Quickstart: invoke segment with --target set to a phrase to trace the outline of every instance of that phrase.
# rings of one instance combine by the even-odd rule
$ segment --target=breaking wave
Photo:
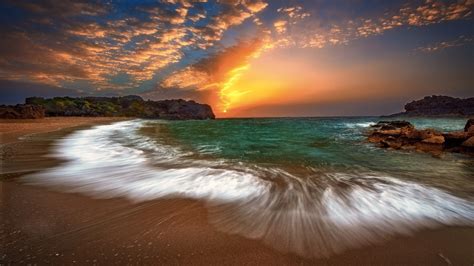
[[[68,160],[60,165],[23,178],[30,184],[50,186],[70,192],[79,192],[98,198],[125,197],[133,201],[143,201],[171,197],[183,197],[205,201],[208,207],[210,222],[222,231],[241,235],[253,239],[259,239],[279,250],[310,257],[326,257],[347,249],[381,241],[392,235],[410,233],[423,228],[430,228],[441,225],[474,225],[474,203],[468,199],[457,197],[441,189],[398,178],[382,173],[361,170],[343,171],[329,167],[322,169],[307,169],[303,172],[294,173],[279,167],[264,167],[258,164],[238,163],[221,159],[199,159],[190,152],[140,133],[147,122],[142,120],[134,120],[80,130],[58,141],[53,156]]]

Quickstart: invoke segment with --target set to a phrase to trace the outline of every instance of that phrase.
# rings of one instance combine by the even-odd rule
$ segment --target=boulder
[[[379,143],[386,138],[382,135],[377,133],[374,133],[368,136],[368,141],[372,143]]]
[[[412,124],[406,121],[381,121],[371,127],[376,128],[377,132],[378,133],[384,135],[397,136],[410,131],[414,128]]]
[[[443,135],[446,140],[464,140],[468,138],[468,132],[458,131],[454,131],[456,132],[452,132],[444,133]]]
[[[431,129],[426,129],[422,130],[419,130],[419,138],[423,140],[425,139],[429,139],[437,136],[441,136],[443,135],[439,132],[435,130]]]
[[[469,148],[474,148],[474,136],[472,136],[461,144],[463,145],[461,146]]]
[[[423,142],[418,142],[416,143],[415,144],[416,150],[423,152],[431,153],[432,154],[439,155],[439,153],[443,151],[443,145],[439,144],[435,144]]]
[[[468,120],[464,128],[464,131],[467,132],[474,130],[472,127],[473,125],[474,127],[474,119],[472,118]]]
[[[377,143],[382,147],[387,148],[407,150],[414,150],[431,153],[432,155],[441,156],[443,151],[456,152],[460,152],[468,154],[474,154],[474,135],[469,132],[474,125],[469,125],[466,131],[461,131],[444,133],[431,129],[416,130],[410,123],[404,121],[381,121],[373,126],[368,135],[368,141],[372,143]]]
[[[395,128],[388,126],[383,126],[379,131],[380,134],[387,135],[400,135],[401,133],[401,129],[397,128]]]
[[[385,126],[389,126],[393,128],[403,128],[408,127],[412,128],[414,127],[410,122],[402,120],[396,120],[392,121],[380,121],[376,124],[371,126],[372,127],[381,128],[379,127]]]
[[[445,144],[447,148],[451,148],[453,147],[460,146],[463,142],[469,138],[468,133],[468,132],[461,131],[458,131],[454,132],[444,133],[443,136],[445,139]]]
[[[381,141],[380,142],[380,143],[383,147],[396,149],[400,149],[402,146],[402,142],[400,141],[396,138],[392,136],[389,137]]]
[[[436,144],[443,144],[445,142],[445,138],[442,136],[431,136],[433,137],[426,138],[421,141],[425,143]]]

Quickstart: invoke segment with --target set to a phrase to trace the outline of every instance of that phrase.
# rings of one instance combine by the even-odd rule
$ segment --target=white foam
[[[57,145],[55,156],[69,161],[57,167],[46,170],[40,173],[25,177],[28,182],[38,184],[63,187],[72,192],[82,192],[94,197],[105,198],[123,196],[135,201],[149,200],[174,195],[200,199],[205,198],[224,201],[244,199],[263,193],[267,188],[266,182],[248,173],[231,170],[213,168],[205,165],[200,167],[166,168],[154,167],[153,164],[179,160],[181,155],[179,150],[157,144],[147,137],[138,135],[136,131],[143,125],[142,121],[128,121],[108,125],[104,125],[85,130],[78,131],[59,141]]]
[[[261,239],[269,245],[281,250],[293,252],[305,256],[328,256],[352,247],[373,243],[395,234],[407,234],[420,229],[443,225],[474,225],[474,205],[471,201],[454,196],[442,190],[378,173],[342,173],[329,170],[319,171],[316,177],[297,176],[279,168],[268,168],[245,164],[233,165],[223,161],[192,160],[187,157],[189,153],[138,134],[138,130],[144,125],[144,121],[134,120],[77,131],[57,143],[55,156],[69,161],[56,167],[25,177],[26,181],[34,184],[60,187],[68,191],[84,193],[93,197],[126,197],[133,201],[139,201],[178,196],[203,200],[208,203],[210,221],[218,228],[226,232],[239,234],[254,239]]]
[[[212,206],[209,217],[217,227],[226,232],[243,235],[250,238],[261,239],[266,243],[284,252],[294,252],[303,256],[316,257],[327,257],[351,248],[379,242],[397,234],[408,234],[424,228],[430,228],[442,225],[474,225],[474,205],[469,201],[459,198],[437,189],[410,182],[401,181],[391,177],[358,174],[356,176],[338,173],[326,175],[320,183],[293,183],[282,191],[262,195],[256,200],[241,202],[236,206]],[[353,182],[354,177],[357,181]]]
[[[349,128],[365,128],[369,127],[373,125],[375,125],[375,123],[373,122],[362,122],[358,123],[344,123],[345,126]]]

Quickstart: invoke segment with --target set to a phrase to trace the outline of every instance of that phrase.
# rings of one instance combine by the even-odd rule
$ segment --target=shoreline
[[[46,117],[39,119],[0,119],[0,133],[2,134],[0,138],[0,145],[5,145],[20,141],[24,136],[53,132],[65,129],[69,129],[79,127],[85,127],[120,121],[130,120],[134,118],[120,117]]]
[[[260,241],[220,232],[209,223],[207,210],[204,203],[196,200],[171,198],[134,203],[122,198],[102,199],[93,199],[82,195],[59,192],[47,188],[23,184],[18,177],[28,172],[40,170],[61,163],[56,158],[43,158],[49,151],[54,140],[82,127],[96,125],[86,123],[79,126],[53,130],[48,133],[32,131],[28,138],[7,144],[19,145],[19,153],[4,165],[9,171],[9,177],[0,179],[2,194],[0,205],[2,216],[1,242],[4,247],[0,257],[0,263],[45,263],[66,264],[77,263],[108,264],[112,263],[157,264],[286,264],[325,264],[336,265],[359,264],[375,264],[450,265],[471,265],[474,261],[474,255],[470,252],[474,242],[474,227],[443,227],[436,229],[420,231],[412,236],[397,236],[383,243],[350,250],[327,258],[311,259],[283,253],[266,246]],[[26,169],[20,165],[26,161],[30,167]],[[113,121],[94,121],[98,124]]]
[[[62,137],[76,130],[103,124],[121,121],[130,120],[130,118],[116,117],[53,117],[55,118],[33,119],[0,119],[0,160],[2,171],[0,174],[0,180],[7,178],[15,177],[19,175],[53,166],[60,162],[58,159],[46,156],[50,151],[54,140]]]

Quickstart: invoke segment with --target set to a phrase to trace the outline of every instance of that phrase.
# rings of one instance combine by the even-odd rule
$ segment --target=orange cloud
[[[196,63],[172,74],[162,82],[161,86],[171,88],[177,87],[180,88],[187,88],[194,87],[200,90],[213,89],[218,90],[220,100],[217,104],[220,112],[227,112],[232,105],[238,102],[238,98],[242,95],[246,93],[245,89],[233,86],[248,67],[249,61],[252,58],[258,57],[263,50],[269,49],[267,45],[268,39],[264,38],[256,39],[249,41],[242,41],[236,45],[228,48]]]
[[[203,26],[194,26],[184,25],[185,22],[195,22],[205,17],[205,12],[189,16],[189,10],[195,3],[204,1],[169,1],[163,5],[178,5],[171,8],[163,8],[162,5],[149,7],[137,7],[136,11],[146,16],[129,15],[116,19],[109,20],[104,16],[98,20],[85,20],[76,16],[94,16],[105,15],[114,10],[110,4],[99,4],[66,0],[60,2],[47,0],[39,2],[12,2],[12,4],[35,14],[31,23],[39,22],[50,27],[51,34],[47,38],[39,32],[27,27],[32,25],[25,24],[24,35],[15,35],[16,29],[12,29],[3,42],[5,44],[21,43],[12,47],[15,52],[0,53],[0,76],[5,79],[25,79],[57,85],[61,82],[79,80],[91,82],[99,89],[106,88],[122,89],[138,86],[141,82],[152,79],[157,71],[181,60],[184,55],[183,48],[206,49],[213,46],[220,40],[227,29],[240,24],[265,8],[267,4],[262,1],[229,1],[220,4],[222,8],[219,13],[210,18],[210,23]],[[125,83],[111,83],[111,77],[125,73],[131,78]]]

